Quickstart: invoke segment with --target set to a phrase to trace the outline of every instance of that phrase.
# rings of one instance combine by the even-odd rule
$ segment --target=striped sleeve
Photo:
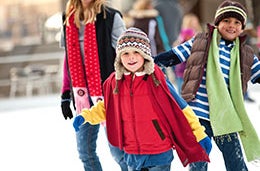
[[[255,81],[260,78],[260,62],[257,56],[255,54],[254,56],[254,60],[253,64],[251,68],[251,82],[253,83],[257,82]]]
[[[194,39],[194,36],[193,38],[173,48],[173,52],[177,55],[181,62],[183,62],[187,60],[191,53],[191,50]]]

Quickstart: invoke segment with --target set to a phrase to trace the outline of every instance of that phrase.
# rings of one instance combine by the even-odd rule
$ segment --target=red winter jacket
[[[104,84],[104,96],[106,112],[107,129],[108,139],[111,144],[125,150],[126,152],[134,154],[154,154],[164,152],[171,148],[175,148],[184,166],[185,166],[189,163],[199,161],[209,161],[209,158],[197,141],[181,109],[171,95],[166,84],[164,76],[160,69],[156,65],[155,70],[155,75],[161,82],[159,86],[156,87],[150,75],[144,80],[145,76],[136,77],[133,81],[127,75],[118,81],[118,85],[119,93],[114,95],[113,91],[116,83],[114,73],[109,77]]]

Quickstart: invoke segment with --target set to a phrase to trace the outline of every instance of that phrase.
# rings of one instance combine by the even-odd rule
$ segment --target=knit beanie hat
[[[128,72],[122,64],[121,59],[121,55],[124,51],[129,50],[133,50],[138,52],[142,55],[145,60],[144,64],[144,68],[143,72],[144,72],[149,75],[153,73],[154,71],[154,63],[153,59],[151,55],[151,50],[150,41],[145,33],[139,29],[134,27],[131,27],[121,34],[121,35],[118,39],[116,49],[116,57],[114,65],[116,74],[116,80],[120,80],[121,79],[123,74],[127,72]]]
[[[217,26],[221,20],[225,19],[223,18],[233,17],[241,21],[242,25],[242,29],[244,29],[246,24],[247,16],[247,11],[245,7],[241,4],[237,2],[228,0],[227,0],[220,4],[217,10],[215,15],[215,19],[214,24]]]

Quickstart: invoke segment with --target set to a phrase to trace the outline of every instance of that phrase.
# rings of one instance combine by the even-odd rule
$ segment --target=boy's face
[[[242,29],[242,25],[241,21],[235,18],[231,17],[227,18],[225,18],[219,22],[219,25],[217,26],[218,30],[222,37],[226,40],[232,41],[236,39],[243,31]]]
[[[121,61],[123,65],[128,71],[133,73],[143,71],[144,59],[142,55],[138,52],[133,50],[127,50],[123,52],[122,51],[121,57]]]

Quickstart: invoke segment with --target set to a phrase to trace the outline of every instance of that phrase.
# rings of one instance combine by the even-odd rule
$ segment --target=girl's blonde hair
[[[77,27],[80,28],[80,22],[82,21],[86,24],[95,22],[96,18],[96,15],[100,13],[103,5],[104,7],[106,3],[106,0],[93,0],[90,4],[88,8],[84,10],[83,7],[81,0],[70,0],[67,2],[65,16],[66,14],[66,19],[64,24],[69,25],[69,19],[72,14],[75,13],[74,16],[74,21]]]

